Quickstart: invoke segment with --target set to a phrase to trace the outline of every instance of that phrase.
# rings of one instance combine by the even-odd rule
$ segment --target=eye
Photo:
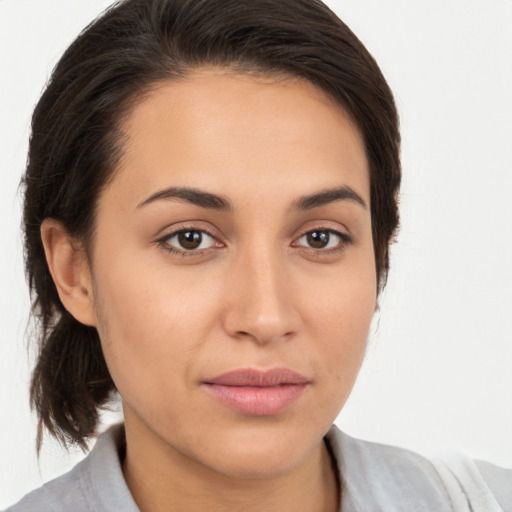
[[[294,245],[306,247],[316,250],[327,250],[331,249],[342,248],[345,244],[350,242],[351,240],[349,236],[330,229],[316,229],[306,233],[300,237]]]
[[[203,230],[193,229],[182,229],[160,240],[161,243],[165,245],[167,249],[180,252],[187,251],[196,251],[210,248],[216,245],[216,240],[209,234]]]

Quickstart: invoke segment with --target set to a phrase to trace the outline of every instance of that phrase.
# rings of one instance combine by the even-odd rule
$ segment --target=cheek
[[[204,280],[189,272],[171,272],[169,266],[149,265],[132,257],[127,259],[118,254],[115,258],[105,256],[101,266],[95,274],[95,300],[99,332],[105,357],[113,379],[123,399],[139,401],[154,396],[157,390],[167,394],[170,388],[177,390],[188,385],[192,371],[192,365],[215,321],[217,298],[211,290],[205,289]]]
[[[374,302],[364,297],[352,295],[347,301],[344,297],[340,299],[331,301],[329,305],[325,305],[318,319],[317,328],[323,330],[322,334],[318,333],[314,338],[321,341],[319,351],[323,356],[328,374],[335,380],[342,379],[346,382],[355,379],[363,358],[366,347],[368,333],[374,310]]]
[[[316,340],[314,348],[317,359],[323,363],[322,371],[326,376],[325,383],[335,394],[348,394],[357,376],[365,352],[369,330],[376,306],[376,280],[373,259],[369,257],[361,257],[352,265],[346,265],[340,272],[334,273],[329,280],[318,281],[310,284],[310,291],[304,311],[305,322],[309,327],[311,339]]]

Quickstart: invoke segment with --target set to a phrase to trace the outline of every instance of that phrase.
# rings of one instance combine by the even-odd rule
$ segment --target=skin
[[[283,510],[337,510],[339,490],[323,438],[350,394],[362,361],[369,327],[376,306],[376,277],[372,240],[368,165],[361,136],[345,112],[312,84],[291,78],[278,80],[230,75],[220,70],[206,69],[183,80],[163,83],[131,111],[122,128],[128,139],[118,171],[99,199],[93,248],[88,261],[58,223],[45,221],[42,230],[48,261],[63,303],[78,320],[97,327],[109,369],[123,400],[128,451],[123,468],[128,485],[141,510]],[[307,377],[309,383],[299,399],[279,414],[254,417],[228,408],[205,390],[204,381],[238,368],[265,369],[286,367]],[[205,208],[182,198],[154,196],[169,187],[188,187],[220,196],[232,206],[228,210]],[[295,207],[302,197],[349,186],[367,206],[349,197],[306,209]],[[205,231],[201,248],[186,251],[174,234],[181,229]],[[316,230],[331,237],[327,248],[311,247],[307,233]]]

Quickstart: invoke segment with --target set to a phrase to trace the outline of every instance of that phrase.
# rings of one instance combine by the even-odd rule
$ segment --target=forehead
[[[358,130],[347,114],[321,90],[306,81],[292,78],[268,79],[222,73],[209,70],[195,73],[184,79],[162,83],[131,110],[122,127],[126,139],[124,154],[114,181],[117,187],[130,189],[136,201],[164,186],[192,186],[223,194],[254,193],[267,197],[279,186],[281,195],[301,195],[310,190],[350,184],[369,204],[369,175],[363,140]]]

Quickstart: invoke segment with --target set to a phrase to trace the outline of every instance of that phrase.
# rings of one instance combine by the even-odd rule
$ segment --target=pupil
[[[190,250],[195,249],[201,245],[202,240],[202,236],[201,232],[197,231],[183,231],[178,234],[178,240],[181,246],[185,249]]]
[[[307,240],[309,245],[313,248],[323,248],[328,245],[329,241],[329,233],[326,231],[314,231],[307,234]]]

